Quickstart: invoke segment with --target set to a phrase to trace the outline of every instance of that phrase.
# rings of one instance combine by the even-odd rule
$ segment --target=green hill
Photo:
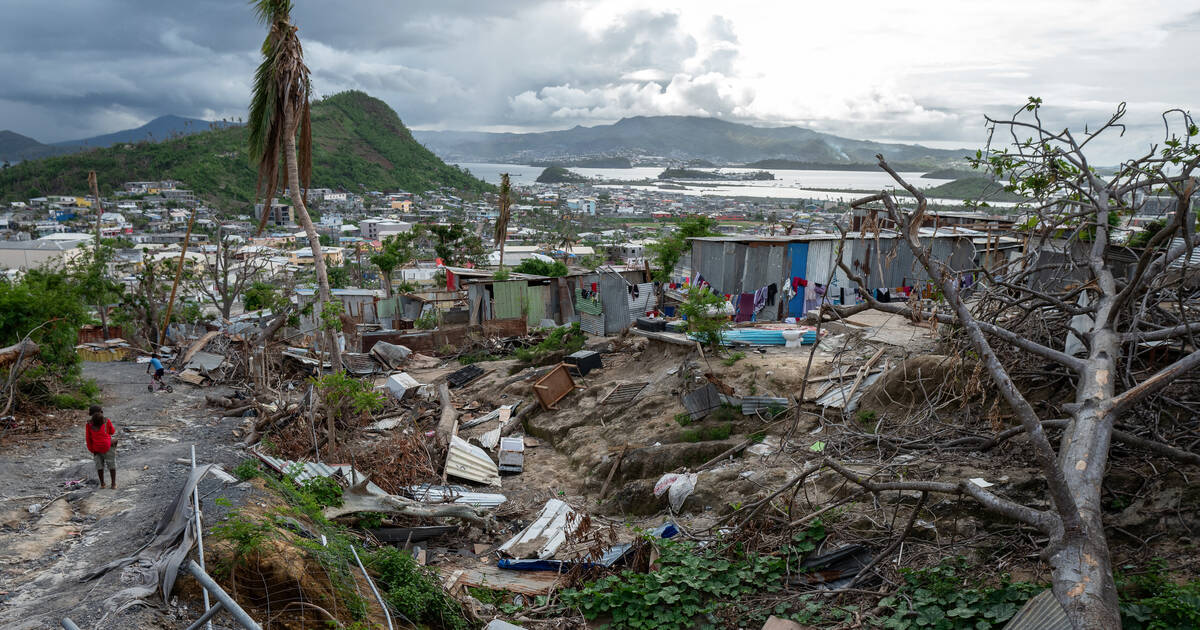
[[[221,210],[247,206],[252,200],[256,171],[247,153],[245,127],[236,127],[203,132],[163,142],[124,143],[77,154],[28,161],[0,171],[0,201],[10,201],[48,194],[86,194],[88,170],[96,170],[102,195],[119,188],[124,181],[176,179]],[[494,187],[442,161],[414,140],[395,112],[385,103],[357,90],[336,94],[313,104],[313,169],[312,186],[347,190],[352,192],[405,190],[416,193],[444,186],[476,192],[490,190]]]
[[[938,186],[927,188],[922,191],[927,197],[934,198],[972,200],[999,202],[1020,202],[1026,200],[1023,196],[1005,191],[1003,185],[986,177],[975,176],[961,178]]]
[[[589,181],[589,178],[567,169],[561,166],[550,166],[545,168],[535,181],[538,183],[585,183]]]

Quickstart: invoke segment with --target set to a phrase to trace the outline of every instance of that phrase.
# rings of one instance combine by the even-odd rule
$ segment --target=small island
[[[714,171],[680,168],[668,168],[658,175],[658,179],[672,179],[718,181],[763,181],[776,179],[772,173],[765,171],[757,171],[749,173],[725,173],[718,171]]]
[[[539,175],[535,181],[539,183],[551,184],[556,183],[586,183],[591,180],[584,176],[569,170],[561,166],[549,166]]]

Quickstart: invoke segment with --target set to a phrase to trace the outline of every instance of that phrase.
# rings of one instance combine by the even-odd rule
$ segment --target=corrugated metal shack
[[[454,270],[460,284],[467,289],[468,323],[473,325],[496,319],[524,318],[530,327],[536,327],[544,320],[551,320],[557,325],[579,322],[586,331],[598,335],[615,334],[631,325],[636,318],[655,306],[655,285],[645,282],[645,269],[603,267],[594,271],[574,270],[565,277],[549,277],[512,273],[504,280],[494,279],[492,270]]]
[[[693,279],[697,273],[717,292],[730,295],[750,293],[773,284],[779,293],[796,278],[813,283],[829,284],[828,291],[835,303],[850,303],[850,297],[857,286],[837,265],[837,251],[845,264],[866,279],[869,290],[893,288],[927,282],[928,277],[920,263],[899,236],[891,232],[878,235],[848,236],[843,247],[840,234],[815,234],[771,237],[739,236],[700,237],[692,239],[691,262]],[[954,270],[966,270],[975,267],[976,250],[970,237],[958,235],[920,237],[923,244],[931,245],[934,260],[946,263]],[[757,319],[769,321],[791,316],[802,316],[807,310],[802,288],[791,300],[781,300],[757,313]]]

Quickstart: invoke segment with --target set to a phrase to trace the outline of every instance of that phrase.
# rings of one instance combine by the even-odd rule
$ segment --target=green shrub
[[[391,547],[386,547],[367,555],[363,563],[378,573],[377,585],[383,590],[387,603],[416,623],[457,630],[470,627],[459,604],[445,593],[437,579],[415,562],[410,553]]]
[[[626,570],[617,575],[610,575],[576,589],[568,589],[560,592],[562,604],[569,609],[578,609],[588,620],[610,615],[613,627],[673,629],[711,626],[711,615],[735,619],[744,627],[758,627],[770,612],[761,610],[746,601],[747,596],[781,591],[789,566],[795,571],[798,560],[813,550],[825,534],[823,524],[816,519],[807,529],[796,533],[780,554],[769,555],[745,552],[740,545],[709,545],[702,547],[692,541],[650,540],[660,551],[657,570],[647,573]]]
[[[882,599],[878,605],[893,612],[883,620],[883,627],[901,630],[907,629],[928,628],[949,630],[999,627],[1013,616],[1028,599],[1045,588],[1041,585],[1011,581],[1007,575],[1003,576],[999,585],[992,587],[968,576],[970,568],[966,561],[960,558],[944,561],[936,566],[924,569],[899,569],[904,582],[896,593]]]
[[[343,488],[331,477],[317,476],[303,481],[299,486],[302,491],[312,497],[319,507],[337,507],[342,505]]]
[[[244,460],[232,469],[232,474],[239,479],[244,481],[258,477],[261,473],[261,469],[258,460],[253,458],[249,458]]]
[[[721,338],[721,333],[729,327],[728,317],[723,312],[725,301],[723,296],[713,293],[706,287],[689,289],[685,300],[678,309],[687,317],[688,332],[696,336],[703,343],[709,346],[715,351],[720,348]]]
[[[383,522],[384,514],[375,512],[356,513],[358,521],[358,526],[365,529],[375,529],[381,527]]]
[[[539,343],[529,348],[519,348],[514,351],[514,356],[517,360],[528,363],[538,362],[551,353],[562,351],[565,355],[581,350],[585,342],[585,337],[581,329],[580,324],[576,322],[569,326],[555,328]]]
[[[75,393],[61,393],[52,395],[51,402],[54,407],[61,409],[87,409],[92,403],[91,399],[81,394]]]
[[[213,536],[218,540],[224,540],[232,543],[232,553],[230,558],[219,567],[227,574],[232,568],[239,566],[246,561],[248,556],[256,552],[265,541],[273,535],[273,527],[269,523],[250,520],[235,512],[224,521],[212,527]]]
[[[683,412],[675,414],[674,419],[681,427],[685,427],[691,424],[691,415],[687,412]]]
[[[548,262],[539,259],[531,258],[526,258],[512,270],[518,273],[551,277],[560,277],[565,276],[570,272],[565,264],[560,261]]]
[[[1125,577],[1119,573],[1115,576],[1121,600],[1120,607],[1123,628],[1127,630],[1179,630],[1200,628],[1200,578],[1179,585],[1168,577],[1164,562],[1157,558],[1151,565],[1147,573]]]
[[[437,308],[430,308],[423,311],[414,322],[414,326],[419,329],[426,330],[437,329],[439,322],[439,316]]]
[[[722,360],[722,364],[727,367],[731,367],[739,361],[745,358],[745,353],[740,351],[730,354],[729,356]]]

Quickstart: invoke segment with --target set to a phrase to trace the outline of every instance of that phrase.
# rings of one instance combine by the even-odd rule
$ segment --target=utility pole
[[[181,252],[178,266],[176,276],[174,280],[158,343],[159,348],[164,344],[166,330],[171,318],[172,310],[177,290],[182,274],[186,255],[198,207],[199,206],[193,206]]]
[[[94,254],[98,273],[100,270],[99,266],[101,246],[101,221],[103,210],[98,191],[98,184],[96,171],[89,171],[88,178],[89,187],[92,194],[95,207],[96,219],[95,249]],[[96,306],[101,320],[103,334],[105,339],[110,338],[109,328],[107,322],[107,307],[102,296],[101,303]]]

